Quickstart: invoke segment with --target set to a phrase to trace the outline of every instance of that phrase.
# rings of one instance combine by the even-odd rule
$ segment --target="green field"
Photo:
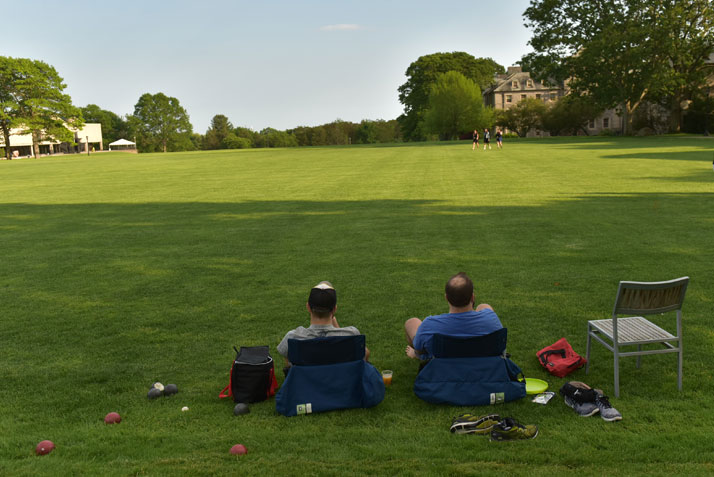
[[[694,137],[572,138],[507,141],[503,150],[471,152],[471,143],[230,151],[135,155],[114,153],[0,162],[0,241],[3,245],[0,273],[0,475],[553,475],[571,470],[584,475],[711,475],[714,471],[711,437],[714,418],[712,371],[714,296],[714,139]],[[634,359],[622,359],[620,398],[610,400],[625,418],[610,424],[597,417],[579,418],[557,398],[544,407],[525,399],[496,407],[466,408],[426,405],[411,390],[418,366],[404,356],[403,321],[447,311],[442,289],[448,276],[464,270],[475,280],[477,300],[491,304],[509,330],[509,352],[528,376],[545,379],[556,392],[565,380],[548,376],[537,363],[536,351],[564,336],[584,355],[587,320],[610,316],[618,280],[664,280],[686,275],[692,277],[684,307],[684,392],[676,391],[676,355],[645,356],[638,371]],[[273,401],[253,405],[249,416],[233,417],[232,403],[219,400],[234,354],[231,346],[269,344],[272,352],[286,331],[309,321],[304,306],[310,286],[327,278],[338,288],[340,324],[357,326],[365,335],[376,367],[394,369],[394,383],[378,407],[288,418],[276,414]],[[497,443],[480,436],[449,434],[451,417],[464,412],[498,412],[541,427],[540,436],[531,441]],[[595,344],[590,374],[579,371],[571,375],[613,394],[612,355]],[[155,380],[179,385],[180,394],[152,402],[144,396]],[[34,446],[45,438],[58,446],[50,456],[35,457]],[[124,419],[120,425],[105,426],[103,416],[117,410]],[[249,454],[238,458],[227,452],[234,443],[246,444]]]

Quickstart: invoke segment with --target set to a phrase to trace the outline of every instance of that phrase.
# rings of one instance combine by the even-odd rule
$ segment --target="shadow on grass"
[[[708,163],[703,163],[703,168],[699,171],[689,173],[685,175],[680,175],[672,177],[657,176],[641,177],[638,179],[645,180],[661,181],[672,182],[693,182],[710,183],[714,185],[714,172],[712,169],[712,165]]]
[[[629,149],[633,151],[640,149],[647,149],[647,151],[608,155],[601,156],[608,158],[624,158],[698,160],[708,159],[710,164],[714,150],[714,138],[693,136],[631,137],[620,137],[616,138],[591,136],[592,137],[564,137],[544,138],[540,141],[551,143],[553,147],[582,150],[616,150]],[[681,148],[686,139],[688,148],[694,147],[698,149],[693,151],[659,152],[653,152],[652,148]]]
[[[28,311],[28,304],[46,316],[83,315],[88,322],[102,321],[104,313],[131,315],[138,323],[171,321],[208,313],[225,317],[245,312],[254,317],[257,306],[273,313],[301,312],[306,286],[326,278],[353,290],[358,299],[347,306],[375,315],[384,314],[383,307],[393,307],[389,314],[423,315],[426,310],[440,305],[444,278],[461,269],[472,273],[484,299],[501,301],[518,314],[546,317],[560,306],[552,301],[567,290],[594,293],[599,303],[603,280],[607,288],[620,279],[659,279],[703,273],[711,277],[711,238],[714,234],[711,206],[714,193],[613,195],[596,193],[535,207],[456,207],[437,201],[408,201],[394,200],[339,202],[280,201],[272,202],[48,205],[4,204],[0,236],[6,245],[0,277],[0,298],[13,312]],[[150,311],[139,318],[137,310]]]
[[[701,150],[691,151],[663,152],[648,152],[621,154],[606,155],[602,158],[615,159],[637,159],[672,160],[695,161],[700,161],[711,169],[712,153],[714,152],[714,148],[702,148]]]

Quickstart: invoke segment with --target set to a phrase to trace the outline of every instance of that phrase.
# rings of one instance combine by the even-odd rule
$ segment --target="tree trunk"
[[[669,121],[669,128],[670,132],[680,132],[682,128],[683,118],[683,111],[681,103],[681,98],[684,96],[677,94],[672,97],[670,108],[671,111]]]
[[[623,109],[623,122],[624,128],[623,135],[631,135],[632,125],[632,116],[630,112],[630,107],[629,102],[626,102]]]
[[[633,125],[634,113],[642,103],[647,94],[648,90],[646,89],[642,91],[642,92],[638,100],[633,103],[630,101],[626,101],[624,105],[625,107],[625,127],[626,125],[625,134],[628,135],[632,135],[633,133],[632,129]]]
[[[33,130],[32,133],[33,151],[35,158],[35,159],[39,158],[39,150],[40,132],[36,130]]]
[[[4,122],[0,127],[2,130],[3,136],[5,139],[4,144],[5,142],[5,153],[7,161],[12,159],[11,155],[10,144],[10,132],[9,127]]]

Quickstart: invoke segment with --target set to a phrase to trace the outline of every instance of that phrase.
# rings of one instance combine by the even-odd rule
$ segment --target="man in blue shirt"
[[[449,312],[444,314],[429,316],[422,321],[418,318],[411,318],[405,322],[405,332],[408,345],[405,353],[411,358],[424,360],[433,357],[432,338],[434,334],[440,334],[459,337],[483,336],[503,328],[502,324],[491,306],[483,303],[474,308],[475,299],[473,283],[465,273],[461,272],[449,279],[445,287],[445,296],[449,306]]]

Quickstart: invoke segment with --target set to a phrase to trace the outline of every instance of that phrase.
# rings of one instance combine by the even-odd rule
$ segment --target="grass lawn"
[[[649,138],[565,138],[506,141],[504,150],[471,152],[471,144],[283,149],[132,155],[117,153],[0,162],[0,311],[0,475],[552,475],[573,470],[584,475],[711,475],[714,471],[711,435],[714,422],[712,359],[714,348],[714,205],[713,138],[683,137]],[[403,321],[447,311],[442,289],[449,275],[465,270],[475,280],[477,300],[490,303],[509,330],[509,352],[528,376],[545,379],[556,392],[565,380],[550,376],[537,364],[536,351],[564,336],[584,356],[587,320],[609,317],[619,280],[664,280],[686,275],[692,277],[684,307],[684,391],[676,390],[676,355],[645,356],[638,371],[632,358],[621,362],[621,398],[610,400],[625,418],[610,424],[597,417],[579,418],[557,398],[544,407],[525,399],[496,407],[462,408],[425,404],[411,392],[418,365],[404,356]],[[269,344],[272,352],[286,331],[309,321],[304,306],[310,286],[326,278],[338,288],[340,324],[356,326],[365,334],[375,367],[394,369],[394,382],[378,407],[288,418],[276,414],[273,400],[251,406],[250,415],[233,417],[233,403],[219,400],[234,354],[231,346]],[[540,436],[531,441],[497,443],[480,436],[449,434],[452,415],[495,412],[540,425]],[[612,355],[595,343],[589,376],[582,370],[570,375],[613,394]],[[153,381],[178,384],[179,395],[150,402],[144,396]],[[44,438],[54,441],[57,450],[45,457],[34,456],[35,445]],[[105,426],[103,416],[117,410],[124,418],[120,425]],[[227,452],[236,442],[246,444],[249,454],[237,458]]]

